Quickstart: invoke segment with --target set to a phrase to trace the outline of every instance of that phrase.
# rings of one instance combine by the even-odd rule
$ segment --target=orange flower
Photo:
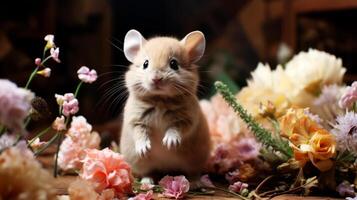
[[[313,165],[321,171],[326,171],[330,169],[333,164],[331,158],[335,156],[336,150],[336,143],[334,138],[332,134],[327,131],[320,126],[308,116],[304,113],[304,109],[292,109],[294,108],[288,110],[286,114],[280,119],[280,125],[282,132],[282,136],[286,137],[290,140],[290,145],[294,151],[294,157],[300,164],[300,166],[304,166],[306,162],[311,161]]]

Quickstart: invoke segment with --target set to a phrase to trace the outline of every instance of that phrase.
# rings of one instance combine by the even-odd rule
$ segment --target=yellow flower
[[[280,119],[280,125],[282,132],[282,136],[288,138],[291,146],[294,152],[294,157],[303,167],[309,160],[316,167],[321,171],[327,171],[332,167],[333,163],[331,160],[336,154],[336,143],[333,135],[324,129],[319,125],[311,119],[304,113],[304,109],[289,109],[285,115]]]

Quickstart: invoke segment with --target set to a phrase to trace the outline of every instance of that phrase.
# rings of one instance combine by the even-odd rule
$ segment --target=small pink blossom
[[[83,66],[77,71],[78,77],[78,78],[82,81],[86,83],[94,83],[92,82],[96,81],[97,77],[97,73],[94,69],[90,70],[88,67],[84,66]]]
[[[231,191],[238,193],[241,193],[244,189],[248,188],[248,184],[247,183],[243,183],[239,181],[235,182],[234,184],[230,185],[228,189]]]
[[[73,115],[77,113],[79,109],[79,105],[78,100],[74,97],[73,93],[66,93],[64,96],[55,94],[55,96],[58,104],[63,106],[62,113],[66,116]]]
[[[208,174],[201,176],[200,181],[205,187],[214,188],[215,186],[210,179],[208,175]]]
[[[50,68],[46,68],[42,70],[37,72],[37,74],[41,75],[47,78],[50,77],[51,73],[51,69]]]
[[[85,158],[83,161],[83,167],[80,176],[82,178],[93,183],[95,190],[99,193],[106,189],[114,189],[117,197],[122,197],[127,194],[132,193],[132,185],[134,180],[131,172],[131,168],[128,163],[125,162],[123,156],[118,153],[116,153],[109,149],[106,148],[102,150],[92,149],[87,149]]]
[[[66,130],[65,119],[65,117],[63,116],[59,117],[56,117],[55,121],[52,124],[52,128],[57,131],[61,131]]]
[[[31,144],[32,145],[30,145],[33,150],[37,150],[44,146],[46,143],[47,142],[40,141],[40,138],[36,138]]]
[[[243,138],[237,141],[232,142],[232,145],[233,149],[231,153],[241,160],[244,161],[255,159],[256,159],[259,154],[261,148],[261,144],[257,142],[255,138],[249,137],[251,138],[246,137],[248,138]]]
[[[51,48],[50,51],[51,56],[53,59],[54,60],[58,63],[62,62],[59,60],[59,55],[60,51],[59,47],[56,48]]]
[[[153,196],[153,191],[151,190],[145,193],[141,193],[137,195],[134,197],[127,199],[130,200],[151,200],[155,198],[153,198],[154,194]]]
[[[51,49],[51,48],[55,47],[54,39],[54,35],[50,34],[49,34],[45,36],[44,39],[47,43],[46,44],[45,48],[47,49]]]
[[[347,87],[344,94],[342,96],[339,101],[339,106],[344,109],[344,108],[348,108],[352,107],[352,106],[357,100],[357,81],[354,81],[351,86]]]
[[[35,63],[36,66],[40,66],[42,61],[40,58],[36,58],[34,63]]]
[[[58,158],[58,164],[61,169],[65,170],[76,169],[80,169],[82,166],[82,159],[84,158],[86,149],[95,149],[99,148],[100,142],[100,135],[96,132],[92,132],[92,127],[86,120],[82,115],[77,117],[73,117],[71,124],[71,126],[68,131],[65,138],[60,147]]]
[[[163,194],[165,197],[178,199],[182,199],[184,196],[189,190],[190,185],[188,180],[184,177],[186,176],[176,176],[174,177],[170,176],[166,176],[160,180],[159,184],[164,190]]]
[[[18,133],[24,131],[23,120],[28,116],[31,106],[31,101],[34,97],[34,94],[28,90],[21,88],[17,87],[17,85],[10,81],[5,79],[0,79],[0,124],[5,125],[10,131]]]

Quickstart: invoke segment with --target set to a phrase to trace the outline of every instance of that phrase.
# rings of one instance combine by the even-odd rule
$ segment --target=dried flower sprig
[[[268,130],[264,128],[258,123],[257,123],[251,115],[238,103],[235,97],[224,83],[218,81],[214,83],[217,90],[223,97],[226,101],[241,118],[248,126],[255,135],[258,140],[263,144],[268,147],[272,148],[276,151],[280,152],[288,158],[292,158],[292,151],[287,141],[286,141],[281,138],[277,138],[273,137],[273,134]]]

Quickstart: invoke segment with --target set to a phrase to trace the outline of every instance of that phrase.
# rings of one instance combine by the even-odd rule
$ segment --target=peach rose
[[[118,154],[107,148],[102,150],[92,149],[86,149],[86,156],[83,162],[83,166],[80,175],[80,177],[92,183],[96,191],[99,193],[107,189],[113,189],[117,197],[121,197],[127,194],[132,193],[132,186],[134,179],[131,173],[131,168],[128,163],[125,162],[122,155]]]
[[[336,143],[333,135],[324,129],[304,113],[304,109],[289,109],[285,115],[280,119],[280,125],[282,132],[282,136],[289,138],[290,146],[293,148],[295,160],[299,161],[300,166],[304,166],[306,162],[311,161],[313,165],[321,171],[327,171],[332,167],[332,163],[331,158],[335,156],[336,152]]]

